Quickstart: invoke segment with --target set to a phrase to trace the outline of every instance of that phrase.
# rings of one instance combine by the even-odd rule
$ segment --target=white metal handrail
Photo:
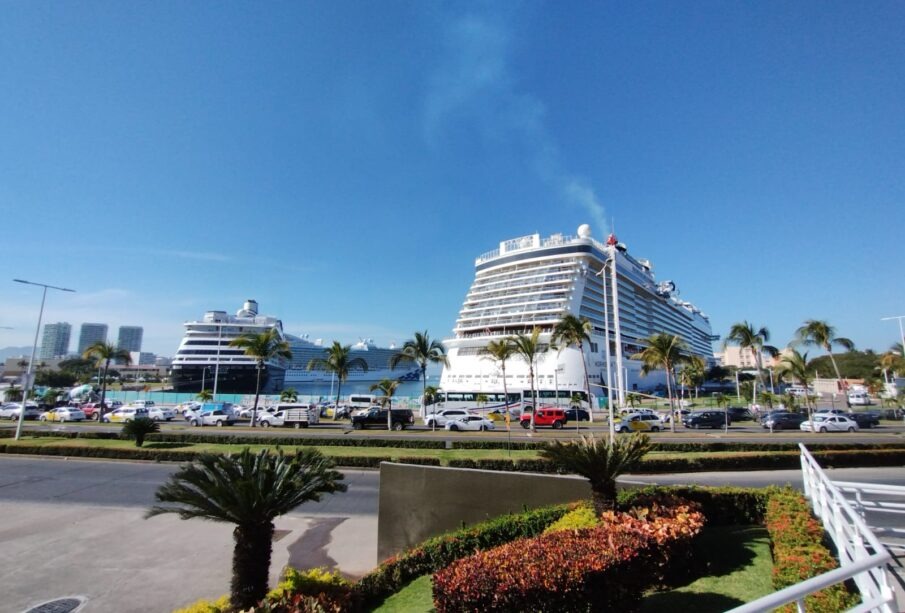
[[[786,604],[795,603],[798,610],[803,613],[805,599],[808,595],[850,579],[854,581],[861,594],[862,602],[850,611],[855,612],[877,611],[881,613],[895,613],[895,596],[888,583],[886,566],[893,559],[859,514],[845,498],[840,489],[827,476],[808,451],[804,445],[800,444],[802,470],[805,496],[809,498],[815,515],[823,522],[824,527],[836,546],[841,567],[736,608],[730,613],[757,613],[771,610]]]
[[[849,502],[867,524],[870,525],[866,513],[872,513],[892,515],[905,515],[905,487],[893,485],[836,481],[833,483],[846,495]],[[905,537],[905,528],[871,525],[872,532],[881,536],[893,535],[900,538]],[[905,549],[905,543],[881,541],[887,548]],[[871,500],[864,496],[883,496],[885,500]],[[895,502],[889,498],[899,498],[903,502]]]

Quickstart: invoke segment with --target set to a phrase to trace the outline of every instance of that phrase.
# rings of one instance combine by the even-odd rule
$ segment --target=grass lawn
[[[373,613],[428,613],[434,611],[432,596],[431,575],[426,575],[414,580],[401,590],[387,599],[379,608],[375,609]]]
[[[707,560],[706,574],[685,585],[672,590],[649,594],[642,602],[641,613],[653,613],[663,611],[693,611],[697,613],[721,612],[754,600],[772,592],[771,575],[773,566],[769,546],[769,539],[765,529],[758,526],[706,527],[695,544],[695,560]]]

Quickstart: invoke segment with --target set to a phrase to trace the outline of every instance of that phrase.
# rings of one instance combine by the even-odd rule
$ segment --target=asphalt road
[[[57,597],[80,595],[88,599],[87,612],[167,612],[201,598],[213,598],[228,591],[232,545],[231,526],[199,520],[183,521],[172,515],[143,519],[144,510],[153,502],[153,493],[178,467],[168,464],[0,456],[0,577],[4,578],[0,613],[19,613],[36,604]],[[284,566],[337,568],[350,577],[361,576],[376,564],[377,518],[379,478],[378,471],[343,471],[350,491],[302,507],[276,521],[277,534],[271,568],[271,586]],[[628,484],[650,483],[761,486],[772,484],[801,486],[798,470],[664,475],[627,475],[620,480]],[[832,478],[905,485],[905,467],[830,470]]]

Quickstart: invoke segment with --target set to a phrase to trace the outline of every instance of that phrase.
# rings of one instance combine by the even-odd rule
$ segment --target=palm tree
[[[103,419],[105,403],[105,397],[107,385],[107,375],[111,361],[116,361],[126,365],[131,365],[131,356],[129,352],[114,345],[102,341],[98,341],[87,348],[83,354],[83,358],[95,361],[96,366],[103,369],[100,403],[97,414],[98,416],[98,423],[103,423]]]
[[[754,326],[746,321],[733,324],[726,338],[726,344],[731,343],[737,344],[741,350],[747,349],[751,351],[757,372],[757,378],[752,389],[752,404],[756,404],[756,383],[759,379],[762,385],[766,387],[763,380],[762,353],[767,353],[773,357],[777,356],[779,352],[775,347],[765,344],[769,341],[770,331],[765,327],[755,330]]]
[[[433,404],[439,391],[438,387],[430,385],[425,388],[424,387],[425,404]]]
[[[384,378],[381,381],[370,386],[370,391],[381,391],[383,396],[380,400],[383,405],[387,407],[387,424],[388,430],[392,430],[392,398],[398,388],[399,382],[398,380]]]
[[[9,402],[18,402],[22,400],[22,389],[17,387],[12,383],[4,392],[4,399]]]
[[[297,402],[298,398],[298,394],[296,389],[290,387],[283,390],[280,395],[280,401],[292,403]]]
[[[308,501],[320,501],[322,494],[346,491],[345,484],[340,483],[344,476],[334,469],[333,462],[314,449],[301,448],[295,456],[284,456],[282,451],[272,455],[267,449],[254,454],[247,448],[236,455],[228,456],[204,454],[179,469],[154,495],[158,503],[147,511],[145,518],[167,513],[177,513],[181,519],[199,518],[235,524],[230,603],[234,610],[246,610],[256,605],[267,594],[274,528],[273,520]]]
[[[159,432],[160,429],[158,423],[151,419],[146,417],[138,417],[125,423],[121,431],[121,437],[135,440],[136,447],[142,447],[146,436],[150,434]]]
[[[807,353],[802,355],[795,349],[791,349],[790,352],[783,356],[777,369],[780,377],[790,379],[807,390],[811,382],[811,375],[807,367]],[[804,400],[808,417],[812,425],[812,431],[816,433],[816,428],[813,427],[813,422],[811,413],[810,394],[804,393]]]
[[[196,395],[196,399],[202,402],[209,402],[213,399],[213,395],[211,390],[203,389]]]
[[[646,375],[653,371],[661,369],[666,370],[667,392],[670,409],[670,421],[671,431],[675,432],[676,415],[673,400],[673,393],[672,380],[676,366],[682,363],[687,359],[683,353],[687,350],[687,346],[680,336],[666,333],[656,333],[643,340],[648,345],[640,352],[632,355],[629,359],[642,361],[642,374]]]
[[[539,356],[548,351],[548,346],[540,344],[539,337],[541,331],[539,327],[534,327],[530,335],[520,334],[513,336],[509,336],[508,341],[513,345],[513,354],[519,357],[526,362],[529,368],[529,376],[531,389],[532,409],[530,420],[530,428],[531,432],[536,432],[535,423],[535,418],[537,410],[537,397],[535,386],[534,366]]]
[[[439,341],[430,339],[427,330],[423,332],[415,332],[413,339],[405,341],[400,353],[395,354],[390,358],[389,366],[392,370],[401,363],[414,363],[420,367],[423,386],[422,403],[422,419],[426,416],[425,394],[426,386],[426,367],[431,363],[448,366],[449,364],[443,345]]]
[[[567,472],[578,474],[588,479],[591,487],[593,504],[597,515],[614,508],[616,499],[616,478],[621,474],[631,469],[650,449],[650,439],[645,435],[636,432],[631,437],[619,439],[611,444],[605,440],[583,435],[576,441],[563,442],[556,440],[539,451],[541,457],[552,462]]]
[[[682,383],[686,388],[690,387],[694,389],[695,399],[698,398],[699,387],[703,382],[706,372],[706,362],[701,356],[695,355],[690,355],[687,359],[680,373]]]
[[[503,338],[505,339],[491,341],[487,344],[484,359],[490,359],[500,364],[501,374],[503,383],[504,397],[504,414],[507,430],[507,450],[511,456],[511,416],[509,410],[509,400],[506,373],[506,361],[513,355],[515,348],[510,338]]]
[[[821,347],[828,353],[838,381],[843,380],[834,358],[832,351],[833,345],[837,345],[842,347],[848,351],[854,350],[854,344],[850,339],[836,336],[836,332],[835,328],[825,321],[815,320],[807,320],[796,332],[796,343],[803,345],[815,345]]]
[[[590,333],[592,329],[592,324],[586,317],[579,318],[571,314],[565,314],[554,328],[551,338],[551,344],[558,347],[559,352],[570,346],[577,346],[581,355],[581,360],[584,371],[585,389],[587,396],[589,413],[592,408],[590,400],[591,396],[590,385],[584,351],[584,342],[590,343]]]
[[[271,328],[266,331],[256,334],[247,334],[239,336],[230,342],[230,346],[244,349],[245,355],[251,357],[255,360],[257,373],[255,398],[252,411],[251,428],[256,426],[256,413],[259,401],[261,382],[261,375],[264,368],[265,362],[279,357],[289,360],[292,356],[289,345],[279,334],[275,328]]]
[[[307,366],[307,370],[321,369],[334,374],[338,382],[336,400],[333,415],[334,422],[338,417],[342,383],[347,380],[350,370],[354,367],[358,367],[365,371],[369,368],[364,358],[351,358],[351,345],[342,345],[337,341],[333,341],[332,347],[328,348],[324,357],[311,359]]]

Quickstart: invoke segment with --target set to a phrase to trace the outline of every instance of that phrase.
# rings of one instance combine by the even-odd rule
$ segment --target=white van
[[[848,392],[847,397],[848,404],[852,406],[868,406],[872,404],[868,392],[864,391],[853,390]]]
[[[373,395],[359,394],[353,394],[349,396],[348,406],[352,409],[368,408],[377,403],[377,396]]]

